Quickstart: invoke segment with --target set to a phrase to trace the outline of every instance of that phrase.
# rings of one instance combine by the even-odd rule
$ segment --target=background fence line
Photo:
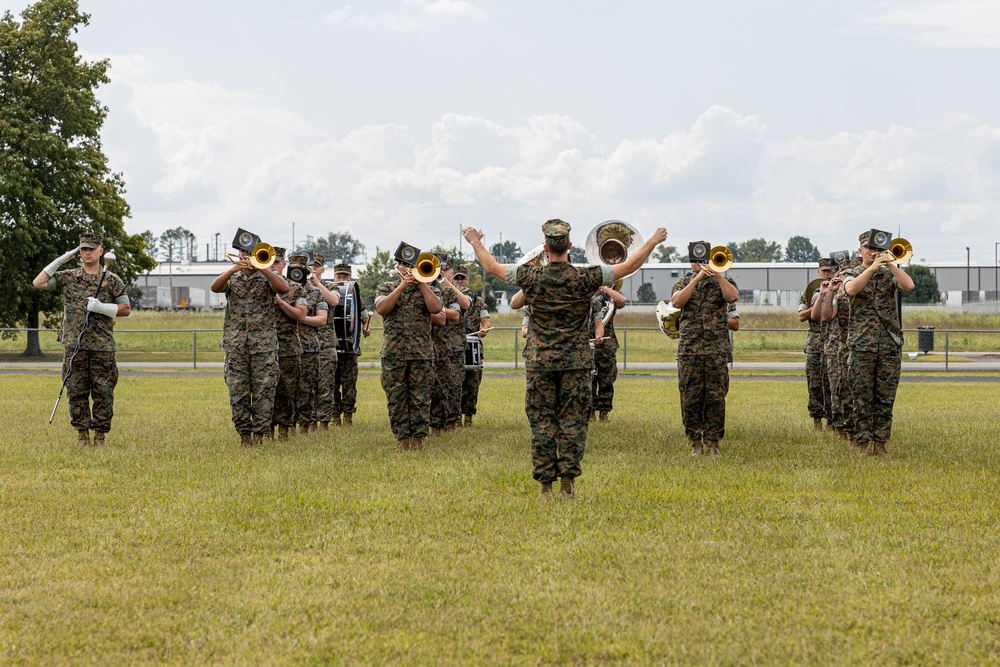
[[[220,368],[225,355],[221,349],[222,329],[216,328],[188,329],[115,329],[119,365],[126,368],[177,369]],[[904,330],[903,372],[924,371],[962,372],[969,371],[1000,372],[1000,330],[982,329],[938,329],[922,327]],[[804,348],[807,331],[801,328],[744,328],[732,333],[735,369],[803,370],[805,362]],[[621,371],[676,370],[676,341],[668,338],[656,327],[616,327],[619,343],[618,360]],[[57,339],[58,329],[0,329],[0,368],[61,367],[63,347]],[[484,341],[485,367],[523,370],[524,341],[520,338],[520,327],[494,327]],[[377,366],[382,328],[373,326],[371,338],[363,339],[361,365],[367,367]],[[23,357],[28,331],[37,331],[43,357]]]

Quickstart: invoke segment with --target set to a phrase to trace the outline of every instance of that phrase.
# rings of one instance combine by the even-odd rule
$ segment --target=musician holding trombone
[[[861,455],[888,455],[887,445],[891,432],[893,407],[901,370],[901,352],[903,336],[896,303],[896,291],[909,292],[914,289],[914,282],[896,263],[900,260],[888,251],[891,238],[889,232],[873,229],[859,236],[863,270],[856,276],[844,277],[843,290],[851,299],[851,313],[847,336],[849,379],[853,399],[855,440]]]
[[[728,305],[739,300],[737,284],[723,275],[732,263],[732,255],[721,245],[710,249],[708,242],[700,241],[689,244],[692,273],[676,282],[672,290],[671,304],[676,308],[681,308],[677,354],[678,374],[682,419],[692,455],[722,456],[718,446],[725,433],[725,401],[729,386],[728,363],[732,362],[732,347],[729,334]]]
[[[586,443],[591,400],[592,362],[590,347],[591,298],[600,285],[612,286],[617,278],[622,278],[638,270],[655,247],[666,238],[666,231],[660,227],[642,246],[617,265],[574,267],[568,259],[571,225],[555,218],[541,225],[549,261],[543,266],[533,266],[525,261],[516,265],[500,265],[483,245],[483,231],[469,227],[462,229],[463,236],[472,246],[480,263],[488,273],[510,284],[520,286],[531,309],[526,351],[526,386],[525,411],[532,430],[533,478],[541,484],[540,499],[551,499],[553,481],[560,478],[560,495],[575,499],[575,480],[580,474]]]
[[[65,253],[44,268],[33,281],[34,288],[62,292],[64,299],[64,315],[61,336],[64,348],[63,379],[67,390],[71,424],[77,431],[79,445],[90,445],[90,430],[94,430],[93,445],[105,445],[105,434],[110,431],[113,414],[114,392],[119,375],[115,357],[114,319],[130,315],[130,305],[125,286],[120,277],[101,267],[101,258],[104,253],[102,237],[91,233],[81,234],[79,247]],[[79,253],[83,267],[59,271],[60,267]]]

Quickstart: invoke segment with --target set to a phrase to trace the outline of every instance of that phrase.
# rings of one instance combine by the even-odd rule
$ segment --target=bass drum
[[[360,354],[361,344],[361,304],[360,291],[356,281],[335,282],[339,290],[340,300],[337,306],[333,310],[333,319],[334,327],[337,338],[337,351],[343,353]]]

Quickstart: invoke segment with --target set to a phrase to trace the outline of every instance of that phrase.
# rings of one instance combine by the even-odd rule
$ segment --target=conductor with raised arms
[[[600,286],[612,286],[616,280],[635,272],[646,260],[653,249],[668,237],[661,227],[636,251],[618,265],[575,267],[569,263],[571,224],[556,218],[543,223],[542,230],[549,261],[543,266],[499,264],[483,245],[483,231],[468,227],[461,232],[475,250],[477,258],[488,273],[510,284],[521,287],[531,311],[526,348],[526,386],[525,409],[532,432],[533,478],[541,484],[540,499],[551,499],[553,481],[560,479],[560,495],[575,499],[575,478],[579,476],[585,449],[591,400],[592,358],[590,352],[591,297]]]

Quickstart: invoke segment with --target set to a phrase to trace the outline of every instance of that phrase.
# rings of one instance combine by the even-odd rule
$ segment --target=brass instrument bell
[[[732,266],[734,262],[734,256],[731,250],[725,246],[716,246],[711,248],[708,259],[707,266],[710,270],[716,273],[723,273],[729,270]]]
[[[622,263],[644,243],[644,239],[636,228],[621,220],[607,220],[596,225],[587,236],[585,244],[585,252],[588,262],[595,265],[608,265],[613,266]]]
[[[416,281],[424,283],[432,283],[438,278],[441,272],[441,261],[435,254],[428,252],[423,252],[419,254],[414,263],[412,274]]]
[[[894,257],[893,261],[898,264],[906,263],[910,260],[913,254],[912,246],[909,241],[901,237],[897,237],[890,242],[888,252]]]

